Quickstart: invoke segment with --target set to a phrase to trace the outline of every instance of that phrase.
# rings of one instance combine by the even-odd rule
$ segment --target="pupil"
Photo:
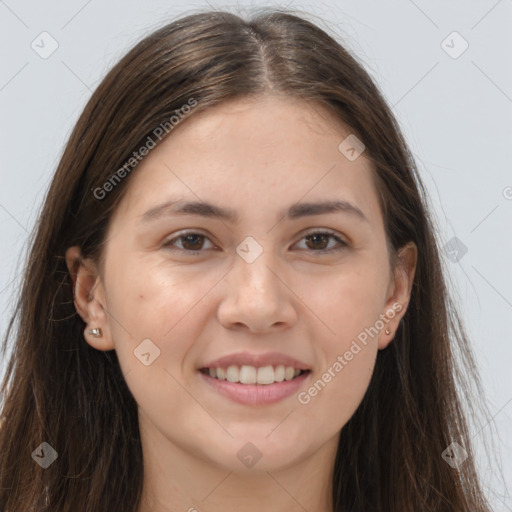
[[[189,245],[191,240],[193,240],[192,241],[191,245],[195,246],[198,242],[197,240],[202,236],[200,235],[195,235],[191,234],[193,235],[186,235],[185,238],[185,245]],[[192,249],[196,249],[199,247],[192,247]],[[196,243],[193,242],[194,238],[196,241]]]
[[[318,241],[318,238],[320,238],[324,239],[324,243],[325,241],[326,235],[318,234],[314,234],[316,235],[310,235],[307,237],[310,241],[314,239],[316,241]],[[314,243],[318,249],[318,246],[315,241]]]

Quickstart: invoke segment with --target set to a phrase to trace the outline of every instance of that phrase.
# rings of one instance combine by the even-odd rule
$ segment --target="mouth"
[[[247,365],[237,366],[232,365],[225,367],[207,367],[199,369],[198,374],[209,390],[233,402],[247,406],[258,406],[262,407],[277,403],[296,395],[307,382],[311,375],[311,370],[305,370],[283,365],[268,365],[259,367]]]
[[[225,355],[213,361],[203,362],[197,369],[202,382],[206,385],[207,392],[213,392],[237,403],[252,406],[264,406],[276,403],[291,397],[299,392],[301,388],[307,384],[311,377],[313,369],[309,365],[286,354],[277,352],[255,353],[246,351]]]
[[[225,367],[219,367],[201,368],[200,372],[216,380],[229,382],[234,384],[267,386],[286,381],[291,381],[311,372],[308,370],[299,369],[292,366],[278,365],[268,365],[259,367],[248,365],[232,365]]]

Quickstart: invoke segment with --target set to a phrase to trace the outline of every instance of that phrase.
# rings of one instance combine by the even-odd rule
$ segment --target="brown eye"
[[[192,250],[196,250],[201,249],[204,242],[204,236],[197,234],[189,234],[180,237],[182,244],[185,249]]]
[[[189,233],[184,233],[168,241],[164,245],[167,249],[185,252],[189,253],[193,255],[203,252],[204,247],[205,241],[210,240],[206,236],[200,233],[194,232],[187,232]],[[181,247],[175,245],[178,243],[181,243]],[[214,247],[213,243],[211,247]]]
[[[301,240],[306,240],[306,250],[318,254],[333,253],[344,249],[349,245],[335,234],[327,231],[316,231],[305,235]],[[188,232],[175,237],[164,244],[164,247],[171,250],[185,252],[193,256],[197,255],[205,249],[204,245],[206,241],[211,242],[207,236],[197,232]],[[330,240],[334,240],[338,243],[329,247]],[[216,248],[213,244],[211,248]],[[181,247],[176,245],[180,243]]]
[[[315,231],[317,232],[312,232],[304,236],[302,240],[306,240],[306,249],[319,254],[335,252],[344,249],[349,245],[333,233],[326,231]],[[338,246],[328,248],[329,240],[334,240],[338,242]]]
[[[314,249],[320,249],[324,250],[328,245],[328,241],[331,236],[329,235],[318,233],[319,234],[314,234],[306,236],[305,239],[307,243],[311,242],[311,246],[308,245],[309,248]]]

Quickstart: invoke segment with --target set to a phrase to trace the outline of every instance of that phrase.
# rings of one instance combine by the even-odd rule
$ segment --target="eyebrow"
[[[193,215],[211,218],[215,217],[236,224],[239,220],[239,216],[235,210],[227,208],[201,201],[168,201],[150,209],[140,216],[143,223],[152,221],[168,215]],[[368,223],[368,220],[364,213],[356,206],[344,200],[332,200],[322,202],[298,203],[291,206],[286,210],[280,212],[279,218],[285,217],[288,221],[310,216],[340,212],[347,213]]]

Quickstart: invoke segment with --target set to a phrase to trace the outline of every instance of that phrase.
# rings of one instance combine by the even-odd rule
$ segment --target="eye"
[[[185,232],[178,236],[170,240],[164,244],[164,247],[171,250],[180,250],[189,253],[188,255],[194,256],[200,253],[200,249],[203,248],[204,240],[209,240],[206,236],[200,233],[190,231],[192,232]],[[175,241],[178,241],[182,243],[182,248],[176,248],[174,245]]]
[[[325,230],[318,230],[306,234],[300,239],[305,241],[308,249],[312,252],[320,254],[337,252],[346,248],[349,245],[333,232]],[[205,239],[213,246],[209,248],[217,248],[211,242],[207,236],[198,232],[189,231],[191,232],[184,232],[165,243],[163,246],[172,251],[180,251],[185,252],[192,256],[198,255],[204,248]],[[328,248],[329,244],[328,239],[335,240],[339,245]],[[175,243],[180,243],[182,247],[176,247]]]
[[[318,254],[331,253],[345,249],[349,245],[334,233],[334,232],[323,230],[321,231],[313,231],[305,235],[301,240],[305,240],[308,247],[311,251]],[[326,248],[326,242],[328,247],[329,239],[335,240],[339,245],[330,248]]]

